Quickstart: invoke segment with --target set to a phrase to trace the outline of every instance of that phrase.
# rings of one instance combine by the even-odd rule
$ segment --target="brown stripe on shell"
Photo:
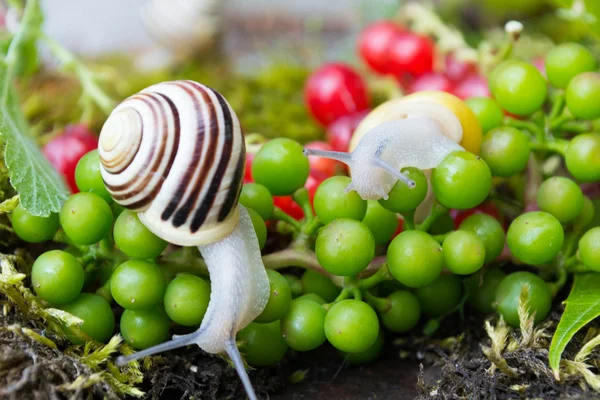
[[[224,132],[223,142],[221,145],[223,148],[219,164],[204,198],[199,206],[195,211],[190,228],[194,234],[203,224],[209,212],[214,205],[214,200],[219,190],[223,178],[228,167],[231,156],[233,144],[233,134],[234,128],[231,113],[225,99],[217,92],[208,87],[218,99],[223,114]]]
[[[234,174],[229,186],[227,195],[219,212],[218,221],[222,221],[226,219],[237,204],[241,193],[242,185],[241,183],[245,167],[245,157],[246,153],[245,148],[245,141],[242,139],[240,153],[238,157],[238,160]]]

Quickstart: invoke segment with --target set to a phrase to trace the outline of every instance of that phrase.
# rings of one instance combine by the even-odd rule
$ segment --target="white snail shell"
[[[223,0],[150,0],[144,7],[141,13],[142,19],[147,29],[154,39],[160,43],[168,50],[175,53],[188,54],[197,53],[210,48],[215,42],[221,32],[222,22],[221,12]]]
[[[99,142],[99,153],[102,164],[101,172],[109,193],[120,205],[138,212],[141,220],[154,234],[172,243],[183,246],[200,245],[215,242],[227,236],[234,230],[239,218],[237,203],[241,189],[245,163],[245,149],[244,138],[236,115],[222,95],[208,87],[192,81],[172,81],[151,86],[123,101],[111,114],[101,131]]]

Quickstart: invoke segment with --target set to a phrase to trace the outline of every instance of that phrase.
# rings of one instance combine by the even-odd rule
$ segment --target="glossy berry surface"
[[[422,171],[416,168],[410,167],[402,169],[401,173],[403,173],[415,182],[415,186],[411,188],[406,185],[405,183],[398,181],[388,194],[388,199],[380,199],[379,202],[382,206],[391,211],[397,213],[412,211],[416,209],[423,201],[427,195],[428,187],[427,179]]]
[[[141,221],[136,213],[130,210],[123,210],[114,223],[113,234],[114,240],[116,245],[123,253],[132,258],[151,259],[158,257],[166,248],[168,243],[149,231]]]
[[[60,223],[66,235],[73,243],[81,245],[90,245],[96,243],[105,237],[109,232],[113,223],[112,211],[109,205],[100,197],[91,193],[78,193],[73,195],[64,203],[59,215]]]
[[[434,42],[427,37],[408,32],[406,32],[395,37],[390,45],[388,57],[389,65],[389,72],[402,81],[406,75],[418,77],[433,70],[434,54]]]
[[[394,39],[404,31],[395,23],[391,21],[378,21],[366,27],[360,34],[358,40],[358,52],[365,63],[374,71],[381,74],[386,74],[390,72],[389,57],[389,47]]]
[[[475,97],[490,97],[491,95],[488,85],[487,80],[483,77],[477,74],[471,74],[458,83],[456,85],[452,91],[454,95],[463,100],[466,100]]]
[[[166,313],[173,322],[183,326],[194,326],[200,324],[206,312],[210,298],[210,285],[203,279],[194,275],[188,274],[180,274],[173,279],[167,286],[164,296],[164,305]]]
[[[600,133],[588,133],[578,135],[572,139],[567,147],[565,154],[565,160],[567,168],[572,175],[577,179],[584,182],[592,182],[600,180]]]
[[[325,127],[340,117],[344,116],[367,109],[369,105],[368,93],[364,82],[360,75],[349,66],[341,63],[331,63],[322,66],[312,74],[306,82],[305,91],[305,100],[307,107],[315,119]]]
[[[387,296],[387,300],[389,304],[388,308],[384,311],[380,312],[380,317],[383,324],[386,328],[393,332],[405,332],[409,331],[415,327],[419,321],[421,313],[421,309],[420,304],[416,296],[411,292],[404,290],[400,290],[394,292]]]
[[[584,197],[581,189],[573,180],[563,177],[555,176],[546,180],[540,185],[537,196],[537,203],[541,211],[548,212],[558,219],[562,224],[566,224],[575,220],[582,211],[584,203]]]
[[[382,329],[380,329],[379,334],[374,344],[366,350],[361,352],[350,353],[346,353],[342,352],[345,362],[351,365],[363,365],[368,364],[376,360],[382,352],[384,344],[384,334]]]
[[[50,240],[54,237],[59,227],[59,219],[58,214],[53,213],[46,217],[36,216],[33,215],[23,208],[24,207],[20,204],[11,212],[10,217],[11,223],[16,235],[23,240],[30,243],[38,243]]]
[[[531,114],[540,109],[546,100],[547,92],[547,85],[546,81],[539,71],[531,64],[519,61],[510,60],[505,62],[497,67],[492,73],[490,77],[490,88],[494,97],[504,109],[513,114],[520,116],[526,116]]]
[[[454,275],[448,275],[442,274],[431,283],[416,289],[415,294],[418,299],[421,306],[422,313],[432,318],[443,316],[453,311],[458,305],[460,301],[462,293],[462,284],[460,279]]]
[[[267,234],[266,225],[264,221],[258,213],[252,209],[247,209],[249,215],[255,231],[260,249],[262,249],[266,242]]]
[[[507,126],[503,126],[492,130],[485,135],[482,143],[480,155],[490,168],[493,176],[502,177],[510,177],[520,173],[524,170],[527,165],[530,155],[530,151],[529,138],[523,132],[516,128]]]
[[[264,221],[270,220],[274,207],[274,203],[272,195],[266,187],[260,184],[254,183],[249,183],[243,185],[239,200],[239,203],[256,211]]]
[[[361,222],[344,218],[340,218],[328,224],[320,231],[315,243],[315,253],[320,265],[331,274],[339,276],[350,276],[355,275],[363,271],[374,257],[375,249],[375,243],[373,235],[368,227]]]
[[[384,245],[390,241],[399,227],[399,221],[397,215],[393,212],[389,211],[379,204],[379,202],[372,200],[367,200],[367,210],[365,216],[362,221],[370,230],[373,235],[376,245]]]
[[[496,299],[497,309],[507,323],[514,327],[519,327],[520,323],[518,314],[519,300],[524,286],[528,286],[528,299],[527,304],[530,313],[535,313],[535,317],[534,321],[537,323],[545,319],[551,309],[552,297],[549,288],[545,281],[533,273],[521,271],[507,275],[499,284],[496,291]]]
[[[494,99],[487,97],[471,97],[465,101],[468,107],[473,111],[481,125],[482,132],[486,133],[491,130],[500,126],[503,122],[504,116],[502,109]]]
[[[58,171],[63,175],[68,186],[73,193],[79,192],[75,180],[75,169],[77,164],[81,157],[90,151],[97,148],[98,141],[97,137],[92,134],[86,126],[79,124],[77,125],[70,125],[66,127],[61,135],[48,142],[42,149],[43,153],[53,166]]]
[[[327,128],[326,136],[327,140],[331,145],[334,151],[348,151],[351,138],[356,128],[371,110],[365,110],[340,117],[330,124]]]
[[[584,72],[574,77],[570,82],[565,91],[567,108],[575,117],[592,120],[600,117],[600,73],[592,72]]]
[[[254,158],[252,165],[252,175],[256,183],[263,185],[267,188],[272,195],[279,196],[290,195],[297,189],[304,186],[310,172],[309,161],[304,155],[302,146],[298,143],[290,139],[284,138],[277,138],[270,141],[263,145]]]
[[[485,257],[485,247],[483,241],[474,233],[464,230],[460,230],[451,233],[443,242],[443,254],[446,267],[455,274],[460,275],[469,275],[479,270],[484,265]]]
[[[430,72],[422,75],[415,79],[408,85],[407,92],[409,93],[413,93],[421,91],[438,91],[451,92],[454,86],[453,82],[448,78],[444,75],[436,72]]]
[[[351,182],[351,178],[343,176],[336,176],[327,179],[316,189],[314,200],[314,208],[316,214],[322,222],[326,224],[333,221],[338,218],[348,218],[360,221],[364,218],[367,208],[367,202],[360,197],[356,191],[346,192],[346,188]]]
[[[506,275],[500,268],[492,268],[487,270],[482,270],[465,280],[464,283],[465,288],[468,295],[467,302],[472,308],[482,313],[491,313],[494,309],[493,304],[495,300],[495,294],[497,288]]]
[[[325,333],[328,341],[336,348],[345,352],[361,352],[370,348],[375,342],[379,333],[379,322],[375,311],[367,304],[361,301],[349,299],[337,303],[332,306],[327,313],[325,320]]]
[[[431,181],[434,193],[438,202],[448,208],[461,209],[466,209],[474,207],[483,202],[489,193],[492,185],[492,177],[490,169],[483,159],[471,153],[466,152],[454,152],[448,155],[433,171]]]
[[[137,310],[150,308],[160,303],[163,299],[166,287],[163,271],[155,264],[151,262],[143,260],[128,260],[118,266],[111,278],[111,292],[114,299],[120,306],[126,309]]]
[[[139,310],[132,310],[126,309],[123,313],[120,320],[120,331],[123,338],[129,345],[136,349],[141,350],[157,345],[164,342],[168,339],[171,325],[171,321],[161,305],[147,309]]]
[[[554,259],[560,250],[564,240],[564,232],[560,223],[555,217],[548,213],[540,211],[533,211],[521,215],[514,220],[509,227],[507,234],[507,242],[510,249],[515,256],[525,263],[533,265],[539,265],[547,263]]]
[[[237,341],[242,343],[240,350],[245,360],[251,365],[259,367],[276,365],[284,356],[287,351],[288,346],[281,333],[280,326],[280,321],[276,321],[266,324],[251,323],[237,333]]]
[[[263,311],[254,321],[260,323],[269,323],[281,319],[287,312],[290,306],[292,299],[291,290],[287,280],[278,272],[274,270],[268,269],[266,270],[270,286],[270,290],[269,299]]]
[[[53,305],[60,305],[68,303],[75,299],[82,290],[84,282],[84,271],[82,266],[78,260],[72,255],[66,252],[59,250],[50,250],[40,255],[33,264],[31,272],[31,278],[33,289],[39,297]]]
[[[553,48],[547,55],[545,61],[545,69],[549,81],[555,88],[565,88],[574,77],[581,73],[596,70],[596,61],[593,55],[588,49],[581,45],[576,43],[563,43]]]
[[[477,235],[484,245],[485,249],[485,264],[489,263],[498,257],[501,253],[504,247],[505,241],[505,232],[501,224],[496,218],[484,213],[479,213],[467,217],[460,225],[459,229],[469,231]]]
[[[281,320],[281,331],[285,340],[290,348],[299,351],[307,351],[315,349],[322,345],[326,339],[324,327],[327,311],[318,302],[299,298],[291,303],[288,311]]]
[[[443,263],[442,246],[430,235],[421,231],[412,230],[400,233],[391,243],[388,248],[387,257],[389,269],[392,275],[401,283],[409,287],[415,288],[426,285],[434,281],[442,271]]]
[[[595,271],[600,271],[600,227],[595,227],[586,232],[581,238],[579,242],[579,256],[584,265]]]
[[[112,309],[109,303],[102,297],[98,295],[89,293],[81,293],[72,301],[61,306],[61,309],[83,320],[83,324],[80,327],[82,331],[93,339],[99,342],[106,343],[114,333],[115,325],[115,317]],[[72,335],[67,336],[72,343],[80,345],[84,342]]]
[[[107,203],[111,203],[112,199],[104,184],[100,170],[100,160],[98,150],[92,150],[81,157],[76,166],[75,173],[75,179],[78,190],[82,192],[90,192],[95,194],[104,199]]]

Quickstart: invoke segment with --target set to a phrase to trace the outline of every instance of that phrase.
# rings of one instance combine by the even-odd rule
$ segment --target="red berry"
[[[434,42],[427,37],[408,32],[399,35],[395,37],[390,46],[389,53],[389,71],[400,80],[403,80],[406,74],[418,77],[433,70],[434,52]]]
[[[315,119],[325,126],[341,117],[355,112],[364,110],[368,108],[368,95],[366,86],[362,78],[350,67],[341,63],[331,63],[323,66],[313,73],[306,82],[305,91],[305,103]]]
[[[98,144],[98,138],[90,132],[86,126],[81,124],[71,125],[66,127],[61,135],[48,142],[42,150],[44,155],[49,161],[64,177],[69,187],[73,193],[79,192],[75,182],[75,169],[78,162],[81,157],[90,151],[96,149]]]
[[[382,74],[386,74],[390,72],[388,61],[389,49],[390,45],[395,38],[400,35],[403,31],[398,25],[390,21],[379,21],[370,25],[362,31],[358,39],[358,46],[359,54],[369,67],[376,72]]]
[[[251,170],[251,167],[253,159],[255,154],[254,153],[250,153],[246,152],[245,166],[244,183],[252,183],[253,181]]]
[[[392,238],[392,239],[396,237],[398,235],[403,232],[404,228],[403,230],[404,225],[404,221],[403,219],[399,217],[398,219],[399,223],[398,227]]]
[[[458,60],[454,55],[448,54],[445,59],[445,68],[444,75],[453,82],[457,82],[462,80],[469,75],[476,74],[477,68],[475,64]]]
[[[338,119],[328,126],[326,137],[327,141],[331,144],[332,149],[335,151],[348,151],[350,141],[356,128],[371,110],[365,110],[363,111],[344,116]]]
[[[470,75],[460,82],[453,90],[453,94],[462,99],[465,100],[472,97],[491,97],[490,91],[486,79],[479,75],[475,74],[474,75]]]
[[[451,210],[450,215],[454,220],[455,229],[458,229],[464,220],[471,215],[484,213],[489,215],[500,221],[501,220],[500,213],[494,203],[490,201],[486,201],[478,206],[471,209],[465,210]]]
[[[420,76],[410,83],[408,90],[409,93],[432,90],[439,91],[451,92],[453,87],[452,82],[446,77],[439,73],[431,72]]]
[[[320,172],[324,174],[329,177],[335,174],[336,168],[340,163],[334,160],[322,157],[314,156],[309,156],[308,159],[309,159],[311,171],[315,171]],[[323,141],[315,141],[309,143],[304,146],[305,148],[321,150],[329,151],[333,150],[332,145],[328,143]]]
[[[545,78],[546,76],[545,64],[545,60],[543,57],[539,57],[533,60],[533,64],[540,72]]]

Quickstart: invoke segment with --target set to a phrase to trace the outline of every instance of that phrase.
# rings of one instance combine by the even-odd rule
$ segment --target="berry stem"
[[[384,263],[374,274],[366,278],[360,279],[358,282],[358,288],[362,290],[367,290],[386,280],[393,280],[394,278],[389,270],[387,263]]]
[[[433,238],[441,244],[443,244],[444,240],[452,233],[455,231],[453,230],[450,231],[444,234],[437,235],[433,235]]]
[[[278,207],[275,207],[272,214],[272,219],[276,220],[280,220],[285,222],[292,226],[298,233],[302,230],[302,225],[296,220],[288,214]]]
[[[364,293],[364,297],[367,303],[380,313],[385,313],[391,308],[391,304],[390,300],[386,298],[382,298],[375,296],[366,290]]]
[[[409,211],[411,212],[406,212],[401,214],[403,218],[404,222],[404,226],[405,230],[415,230],[416,228],[414,220],[414,211]]]
[[[539,162],[534,154],[531,154],[529,160],[527,167],[525,176],[526,178],[524,198],[524,207],[525,211],[530,211],[536,209],[537,205],[537,196],[538,190],[543,180],[541,167]]]
[[[304,213],[306,221],[311,221],[314,217],[314,212],[311,205],[309,197],[308,191],[305,186],[297,190],[292,194],[292,198],[302,209]]]
[[[551,121],[555,120],[558,117],[563,114],[566,102],[565,101],[565,95],[564,91],[561,91],[556,93],[554,97],[552,107],[548,118]]]
[[[531,149],[535,150],[548,151],[554,152],[564,156],[567,147],[569,143],[567,140],[559,139],[550,141],[546,141],[542,143],[538,142],[531,142],[530,145]]]
[[[529,131],[532,134],[538,139],[542,138],[542,142],[545,137],[544,132],[538,125],[531,121],[519,120],[511,117],[505,119],[505,125],[514,127],[520,129]]]
[[[567,279],[568,276],[567,271],[563,265],[558,265],[556,273],[557,275],[557,281],[548,283],[552,296],[553,297],[555,297],[559,291],[563,288],[566,283]]]
[[[426,218],[422,223],[418,225],[416,229],[421,231],[428,232],[432,225],[442,216],[448,213],[449,209],[443,206],[436,201],[434,201],[431,210],[429,214]]]
[[[266,255],[262,257],[265,268],[273,269],[275,270],[294,266],[312,270],[330,278],[334,284],[341,287],[343,284],[343,277],[333,276],[322,268],[313,252],[306,249],[294,248],[284,250]]]

